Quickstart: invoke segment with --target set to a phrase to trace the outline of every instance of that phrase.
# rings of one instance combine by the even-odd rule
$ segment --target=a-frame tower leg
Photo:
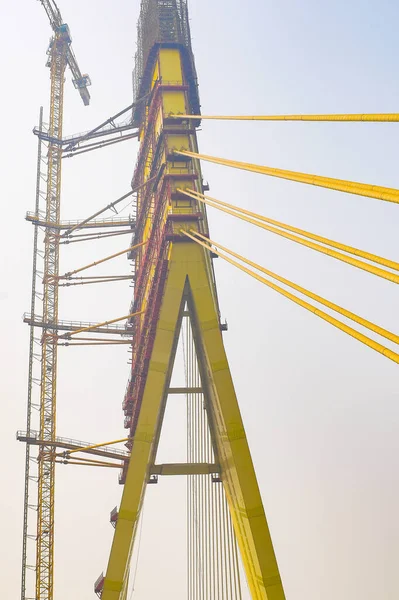
[[[223,344],[216,304],[212,289],[207,251],[193,242],[171,242],[164,292],[133,444],[103,592],[102,600],[120,600],[126,578],[136,525],[155,457],[181,322],[184,305],[188,304],[213,443],[237,538],[247,578],[253,599],[284,600],[284,593],[243,425]]]

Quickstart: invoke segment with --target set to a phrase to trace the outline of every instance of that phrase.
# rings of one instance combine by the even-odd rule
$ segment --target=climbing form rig
[[[205,206],[177,190],[192,188],[202,193],[203,187],[199,160],[174,154],[184,148],[196,152],[197,144],[195,127],[199,122],[170,118],[171,114],[199,114],[199,100],[194,62],[191,46],[186,0],[142,0],[134,81],[136,99],[146,99],[134,109],[134,119],[140,129],[140,150],[132,184],[134,188],[156,176],[155,182],[138,193],[135,243],[145,242],[131,257],[136,261],[135,295],[130,313],[145,312],[132,323],[134,332],[131,376],[124,401],[125,425],[130,431],[131,458],[121,477],[124,488],[106,575],[97,581],[95,591],[105,600],[123,600],[127,593],[129,564],[137,525],[148,482],[156,480],[157,474],[203,475],[209,477],[216,472],[224,488],[252,598],[266,600],[284,600],[284,593],[241,417],[223,345],[216,288],[210,254],[185,236],[182,232],[192,230],[208,235]],[[212,440],[214,464],[154,465],[182,320],[189,313],[204,402]]]

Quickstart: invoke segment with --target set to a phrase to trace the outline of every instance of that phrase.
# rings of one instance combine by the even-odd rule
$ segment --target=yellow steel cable
[[[196,518],[195,489],[196,491],[196,478],[193,476],[191,489],[192,521],[192,573],[193,597],[197,597],[197,585],[196,568],[197,562],[196,557],[197,545],[195,524]],[[192,462],[196,462],[196,408],[194,402],[194,396],[190,394],[189,398],[192,414],[191,437],[191,450]],[[191,332],[188,328],[188,386],[192,385],[191,372]]]
[[[70,272],[65,273],[65,275],[57,277],[59,279],[67,279],[76,274],[82,271],[87,269],[98,265],[129,252],[130,252],[148,243],[145,241],[130,247],[119,252],[108,256],[104,258],[89,264],[77,269]]]
[[[225,496],[221,485],[213,485],[208,477],[196,476],[188,480],[188,569],[188,600],[204,600],[218,596],[222,600],[239,600],[239,596],[233,594],[233,572],[235,585],[236,572],[236,563],[232,562],[229,541],[231,523],[229,519]],[[187,448],[187,457],[189,462],[209,462],[213,460],[213,455],[206,413],[203,409],[202,397],[200,393],[187,394],[188,403],[187,422],[188,427]],[[183,346],[187,387],[200,387],[200,376],[192,332],[187,323],[182,340],[187,342]],[[219,534],[218,540],[212,533],[216,523]],[[215,517],[210,516],[215,499],[216,509]],[[218,578],[219,588],[216,588],[216,574]],[[218,572],[214,571],[217,562]]]
[[[236,594],[237,600],[242,600],[242,595],[241,584],[240,573],[238,563],[238,553],[237,542],[233,526],[231,523],[231,528],[233,540],[233,550],[235,566],[236,580],[236,587],[237,585]]]
[[[188,477],[186,480],[187,526],[187,538],[186,542],[187,546],[187,596],[188,600],[192,600],[191,587],[192,583],[191,556],[192,553],[191,548],[191,484],[192,477]],[[186,428],[186,458],[187,462],[191,462],[191,448],[190,444],[191,436],[191,412],[188,393],[186,395],[186,415],[187,419]],[[182,323],[181,335],[183,348],[183,357],[186,387],[188,387],[187,358],[187,340],[185,344],[185,339],[188,335],[187,330]]]
[[[210,494],[211,476],[207,476],[205,480],[205,495],[206,517],[205,539],[207,544],[206,549],[207,575],[207,581],[206,598],[212,597],[212,591],[211,587],[212,579],[212,568],[210,526],[211,521],[210,504]],[[210,438],[209,425],[207,415],[207,411],[203,410],[204,418],[205,451],[205,457],[206,461],[211,460],[210,447],[209,449]],[[200,385],[201,383],[199,372],[197,380]],[[203,404],[205,410],[205,397],[203,395]]]
[[[199,199],[205,199],[235,211],[255,218],[259,220],[279,227],[288,231],[290,231],[330,246],[361,257],[365,259],[385,266],[391,269],[399,270],[399,263],[362,250],[312,233],[289,225],[278,221],[230,204],[207,195],[201,194],[195,190],[189,189],[184,190],[180,188],[177,191],[188,195],[188,193],[194,194]]]
[[[67,342],[63,342],[56,344],[59,346],[65,346],[69,347],[76,346],[96,346],[117,345],[126,345],[130,343],[131,345],[131,342],[124,341],[106,342],[82,342],[84,343],[78,342],[73,342],[65,341]]]
[[[205,531],[206,521],[206,493],[205,478],[208,476],[200,476],[201,492],[201,513],[202,521],[201,526],[202,548],[203,579],[203,596],[204,600],[210,597],[207,588],[207,579],[208,575],[207,560],[207,540]],[[203,460],[206,460],[205,449],[205,429],[203,403],[200,394],[196,394],[198,402],[200,414],[200,425],[201,447],[201,455]],[[198,368],[196,359],[194,359],[194,376],[195,384],[199,385],[198,376]]]
[[[73,340],[74,341],[86,341],[105,342],[113,342],[126,343],[126,340],[117,340],[113,338],[104,338],[82,337],[78,337]],[[130,343],[132,343],[132,340],[130,340]]]
[[[105,465],[111,464],[119,466],[119,468],[122,468],[124,463],[119,463],[103,461],[85,458],[86,457],[74,457],[74,459],[81,462],[82,463],[101,464],[107,464]],[[66,458],[64,459],[67,461],[70,459]]]
[[[96,324],[76,330],[65,334],[59,337],[59,339],[69,339],[73,335],[87,331],[95,330],[95,329],[127,319],[129,319],[140,315],[144,313],[144,311],[140,311],[138,312],[132,313],[128,315],[100,323]]]
[[[190,545],[189,549],[190,555],[189,573],[190,585],[190,592],[189,599],[193,600],[195,596],[195,583],[194,576],[195,554],[195,540],[194,517],[194,477],[189,477],[187,480],[188,487],[190,515]],[[188,449],[189,453],[188,458],[189,462],[195,462],[194,451],[194,440],[193,436],[194,428],[194,409],[191,394],[187,394],[187,406],[190,418],[188,433]],[[186,356],[187,360],[186,365],[186,383],[187,387],[191,387],[191,374],[190,351],[190,334],[188,326],[186,328]]]
[[[54,462],[58,464],[74,465],[90,467],[97,467],[118,468],[122,468],[122,467],[118,465],[106,464],[96,464],[84,463],[77,461],[73,461],[55,460]]]
[[[217,248],[221,249],[241,261],[289,287],[336,312],[387,339],[399,345],[399,336],[375,324],[316,294],[286,279],[248,259],[245,258],[224,246],[214,241],[210,240],[198,232],[195,234],[206,242],[214,244]]]
[[[78,234],[71,236],[70,239],[71,241],[83,238],[94,239],[110,236],[124,235],[128,234],[132,234],[132,227],[131,229],[132,222],[129,223],[129,228],[124,230],[118,230],[112,233],[112,227],[110,232],[108,228],[104,231],[97,231]],[[68,244],[70,240],[68,240],[61,243]]]
[[[226,599],[231,598],[231,588],[229,588],[229,580],[231,577],[231,566],[229,562],[228,552],[227,547],[227,522],[226,501],[224,491],[221,487],[222,505],[222,509],[223,531],[223,545],[224,559],[225,569],[224,567],[225,576]]]
[[[211,483],[210,490],[210,514],[212,515],[210,531],[210,534],[212,542],[211,560],[212,570],[212,593],[210,597],[217,598],[217,566],[216,559],[217,553],[216,530],[217,532],[215,521],[216,516],[215,513],[215,491],[217,488],[216,484]],[[213,460],[214,454],[212,445],[210,442],[210,455]]]
[[[209,201],[194,195],[186,191],[184,193],[210,206],[246,221],[268,231],[317,251],[351,265],[380,277],[397,284],[399,283],[399,276],[395,274],[375,266],[369,264],[336,251],[299,237],[284,231],[265,224],[261,222],[248,217],[244,214],[238,213],[223,207],[217,203]]]
[[[204,524],[204,494],[203,477],[199,475],[198,480],[200,507],[199,531],[200,543],[200,554],[201,576],[201,597],[205,599],[205,588],[206,574],[204,556],[205,547],[204,542],[203,526]],[[203,450],[203,415],[200,406],[200,402],[198,394],[194,394],[198,408],[198,431],[199,453],[199,461],[204,461]],[[194,345],[192,349],[193,361],[193,385],[197,384],[196,375],[196,365]]]
[[[368,197],[395,203],[399,203],[399,190],[397,189],[331,178],[310,174],[280,169],[259,165],[226,159],[187,151],[182,151],[174,150],[175,155],[185,156],[203,160],[217,164],[266,175],[289,180],[322,187],[334,190]]]
[[[210,120],[245,121],[306,121],[357,122],[399,122],[399,113],[341,114],[320,114],[298,115],[208,115],[199,115],[177,114],[170,113],[167,118],[197,120]]]
[[[133,274],[129,276],[117,277],[102,279],[96,279],[85,281],[71,282],[73,283],[68,282],[61,284],[59,284],[59,287],[71,287],[75,286],[84,285],[104,283],[110,283],[122,281],[130,280],[133,278]]]
[[[192,506],[192,554],[193,562],[192,566],[193,588],[193,598],[198,599],[198,563],[197,550],[196,511],[197,510],[196,499],[197,479],[195,475],[192,479],[192,487],[191,492],[192,496],[191,500]],[[197,442],[196,427],[197,419],[195,399],[194,395],[190,394],[189,400],[191,405],[192,415],[191,440],[191,447],[192,461],[197,463]],[[188,330],[188,364],[189,386],[193,386],[192,375],[192,333],[190,327]]]
[[[219,557],[219,562],[220,568],[218,577],[220,586],[221,594],[221,599],[225,600],[224,595],[224,579],[223,574],[224,576],[223,563],[223,552],[222,537],[223,533],[222,526],[222,521],[221,514],[222,516],[221,505],[221,494],[220,487],[218,484],[217,489],[217,508],[216,513],[217,511],[218,527],[218,537],[219,545],[218,549]]]
[[[191,478],[189,476],[186,480],[186,504],[187,508],[186,513],[187,524],[186,533],[187,561],[187,599],[190,600],[191,598],[191,543],[190,526],[191,522],[190,487]],[[191,415],[189,403],[188,394],[186,394],[186,458],[187,462],[191,462],[190,445],[190,417]],[[186,387],[188,388],[186,348],[185,337],[187,334],[184,327],[184,318],[182,322],[180,334],[183,348],[183,357],[185,380]]]
[[[226,511],[227,517],[227,530],[228,550],[230,570],[230,593],[232,598],[236,598],[237,594],[237,591],[235,587],[235,565],[232,548],[232,528],[230,516],[228,506]]]
[[[225,255],[221,253],[215,248],[203,242],[192,234],[199,235],[193,229],[191,233],[181,230],[181,233],[193,240],[208,250],[210,250],[228,262],[272,289],[326,321],[332,325],[393,361],[399,364],[399,354],[385,347],[331,316],[305,301],[292,294],[286,290],[277,285],[254,272]]]
[[[61,237],[68,237],[74,231],[81,228],[89,222],[96,218],[98,216],[105,212],[109,209],[114,209],[115,205],[139,191],[141,189],[146,186],[154,180],[159,175],[157,174],[142,184],[136,187],[115,201],[104,207],[95,213],[91,215],[87,218],[83,220],[66,231]]]
[[[91,276],[71,277],[70,279],[71,281],[78,280],[100,280],[105,279],[126,278],[130,278],[134,276],[131,274],[129,275],[111,275]]]
[[[84,452],[90,450],[107,446],[115,445],[115,444],[127,442],[128,441],[132,439],[130,438],[124,438],[116,440],[110,441],[109,441],[82,447],[69,450],[65,451],[69,455],[78,452]],[[61,454],[64,455],[64,452]]]
[[[79,236],[77,235],[60,242],[60,244],[68,245],[74,243],[89,241],[92,241],[96,239],[104,239],[106,238],[129,234],[132,235],[132,229],[127,229],[126,231],[114,233],[108,233],[103,235],[91,236]]]

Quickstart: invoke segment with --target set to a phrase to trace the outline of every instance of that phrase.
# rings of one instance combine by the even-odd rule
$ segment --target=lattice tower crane
[[[72,84],[78,89],[85,106],[89,105],[90,101],[90,95],[87,88],[91,85],[90,77],[86,74],[82,74],[79,67],[75,56],[71,47],[71,38],[68,26],[64,22],[60,12],[54,0],[40,0],[48,16],[50,23],[55,35],[52,39],[52,41],[56,38],[58,33],[66,34],[67,38],[65,46],[66,60],[73,76]],[[49,54],[49,67],[51,60],[51,54],[52,44],[50,41]]]
[[[59,233],[56,227],[52,228],[51,223],[57,224],[60,219],[60,202],[62,147],[59,142],[62,138],[63,100],[65,69],[68,64],[73,76],[73,84],[78,90],[85,105],[89,105],[90,95],[87,88],[91,83],[88,75],[82,75],[71,47],[71,37],[68,25],[64,23],[59,10],[54,0],[40,0],[47,14],[54,33],[50,41],[47,64],[51,71],[51,83],[50,106],[47,186],[46,201],[46,222],[51,225],[46,229],[43,287],[43,321],[50,326],[43,330],[41,364],[40,433],[40,439],[51,442],[55,439],[56,425],[57,342],[55,335],[58,316]],[[54,520],[54,490],[55,468],[53,457],[54,450],[53,446],[42,445],[39,451],[38,486],[37,542],[36,551],[36,600],[53,600]]]

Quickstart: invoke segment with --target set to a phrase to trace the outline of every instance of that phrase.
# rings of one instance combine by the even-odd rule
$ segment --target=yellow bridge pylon
[[[133,333],[132,373],[124,402],[125,424],[130,430],[131,458],[122,474],[124,486],[106,575],[97,581],[95,591],[105,600],[123,600],[127,595],[129,566],[136,530],[148,483],[157,474],[216,477],[222,483],[252,598],[266,600],[284,600],[285,596],[224,347],[212,260],[209,252],[185,235],[184,231],[196,231],[208,237],[206,208],[199,200],[182,193],[187,189],[203,193],[204,189],[199,161],[195,158],[175,155],[176,151],[198,152],[195,124],[170,115],[198,113],[199,103],[194,61],[191,48],[186,3],[180,3],[182,11],[178,11],[176,2],[165,3],[149,0],[142,3],[139,25],[139,44],[136,60],[136,97],[147,101],[137,103],[134,116],[140,131],[140,149],[132,186],[138,188],[136,229],[132,244],[137,246],[129,257],[135,259],[135,295],[131,308]],[[183,317],[189,318],[198,368],[200,385],[212,446],[213,461],[156,466],[156,456]],[[151,185],[144,185],[151,178]]]

